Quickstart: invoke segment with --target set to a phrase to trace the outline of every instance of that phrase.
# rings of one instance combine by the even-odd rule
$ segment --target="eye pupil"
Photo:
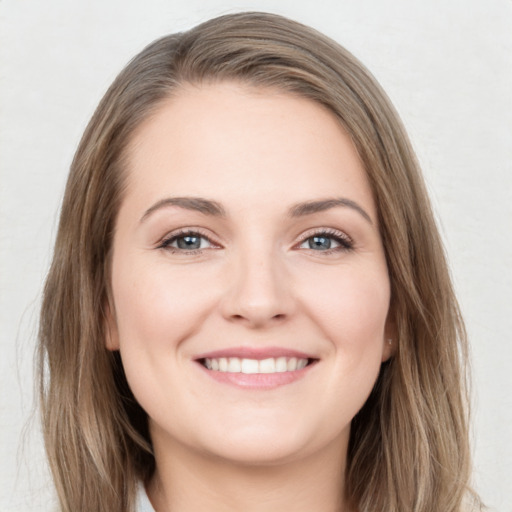
[[[309,248],[315,250],[319,250],[330,249],[331,247],[331,239],[327,237],[323,236],[314,236],[309,239]]]
[[[199,249],[201,245],[201,237],[193,235],[186,235],[181,237],[176,240],[178,249],[184,249],[188,250],[193,249]]]

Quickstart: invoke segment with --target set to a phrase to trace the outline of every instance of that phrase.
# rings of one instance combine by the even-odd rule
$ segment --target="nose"
[[[222,314],[228,321],[242,324],[249,328],[263,328],[283,322],[291,316],[294,308],[294,303],[290,278],[283,264],[276,255],[270,252],[265,254],[255,254],[240,256],[237,261],[233,262],[228,271],[226,292],[221,303]]]

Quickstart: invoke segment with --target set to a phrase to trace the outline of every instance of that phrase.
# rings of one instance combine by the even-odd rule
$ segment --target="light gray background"
[[[110,82],[129,58],[158,36],[187,28],[214,15],[241,10],[264,10],[280,13],[314,26],[346,46],[371,69],[390,95],[403,118],[421,162],[443,234],[472,344],[474,376],[474,418],[475,484],[492,510],[512,512],[512,401],[511,397],[512,337],[512,60],[512,2],[508,0],[325,0],[198,1],[148,0],[138,2],[122,0],[0,0],[0,441],[0,512],[52,510],[52,494],[33,408],[32,358],[42,283],[49,264],[59,204],[71,158],[89,116]]]

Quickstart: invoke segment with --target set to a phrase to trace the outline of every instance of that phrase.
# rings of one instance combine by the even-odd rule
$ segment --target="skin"
[[[352,142],[332,113],[314,102],[288,94],[229,83],[184,87],[139,128],[130,146],[127,190],[117,220],[112,263],[112,303],[107,346],[112,350],[120,350],[127,378],[137,400],[148,414],[158,471],[148,486],[148,493],[157,512],[216,511],[349,510],[343,499],[343,480],[351,420],[367,399],[383,362],[390,356],[389,279],[371,189]],[[198,354],[240,346],[254,348],[278,347],[303,351],[316,360],[300,379],[268,390],[215,381],[197,361]],[[161,202],[172,197],[207,198],[221,205],[224,217]],[[350,203],[295,217],[288,213],[297,203],[335,198],[349,199]],[[162,243],[183,229],[200,232],[201,249],[191,252],[179,248],[177,239],[166,245]],[[312,235],[329,232],[319,238],[332,247],[311,248]]]

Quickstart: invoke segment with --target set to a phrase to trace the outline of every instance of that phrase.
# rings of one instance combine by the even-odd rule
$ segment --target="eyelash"
[[[179,239],[187,236],[196,237],[207,240],[213,247],[220,247],[211,239],[212,238],[199,230],[201,229],[184,229],[173,233],[161,241],[157,248],[166,250],[172,253],[177,253],[185,255],[190,255],[199,254],[205,249],[193,249],[189,250],[172,247],[171,244]]]
[[[353,241],[344,232],[330,228],[322,228],[314,231],[306,233],[295,247],[301,246],[305,242],[314,237],[331,239],[340,245],[337,247],[328,249],[324,251],[319,251],[309,248],[308,250],[318,253],[321,255],[328,255],[339,252],[346,252],[353,249]]]
[[[323,228],[315,231],[306,233],[294,247],[298,248],[304,243],[313,237],[326,238],[334,241],[340,246],[322,251],[309,248],[306,250],[316,252],[322,255],[329,255],[338,252],[345,252],[353,249],[353,241],[344,233],[334,229],[327,229]],[[172,247],[171,244],[179,239],[187,236],[196,237],[206,240],[214,248],[221,247],[213,241],[209,236],[197,229],[183,229],[170,235],[161,241],[157,248],[166,250],[174,254],[177,253],[184,255],[193,255],[202,253],[204,249],[193,249],[189,250]]]

